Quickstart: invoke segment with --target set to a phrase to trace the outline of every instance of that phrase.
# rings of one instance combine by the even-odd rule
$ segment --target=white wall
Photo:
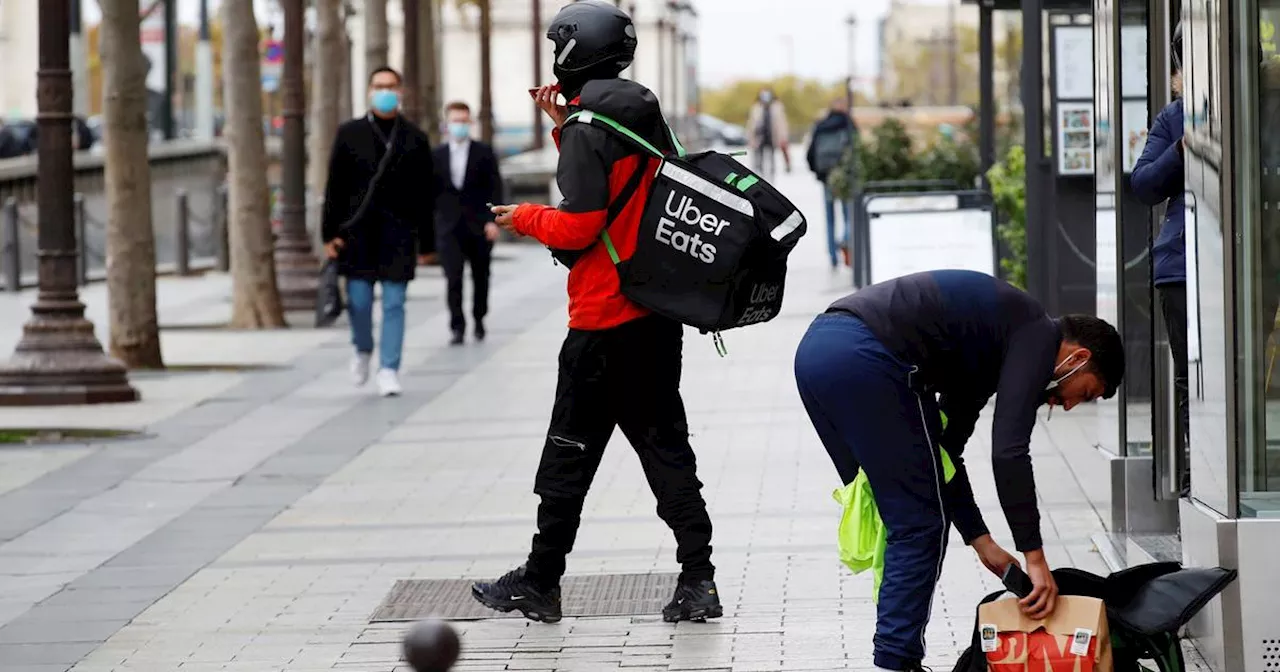
[[[38,19],[38,3],[32,0],[0,0],[0,63],[6,64],[0,79],[0,116],[34,119],[37,112],[36,100],[39,26]]]

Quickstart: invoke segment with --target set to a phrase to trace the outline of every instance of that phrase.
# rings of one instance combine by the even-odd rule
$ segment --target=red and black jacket
[[[606,224],[620,260],[628,260],[635,250],[639,221],[659,160],[603,129],[583,123],[570,123],[552,132],[560,152],[556,179],[564,200],[556,207],[524,203],[513,213],[514,229],[554,249],[583,251],[569,271],[569,328],[587,330],[608,329],[647,315],[648,311],[625,298],[621,293],[618,273],[604,245],[597,244]],[[613,79],[588,82],[579,96],[569,102],[570,113],[585,109],[608,117],[631,130],[664,152],[673,149],[656,95],[632,80]],[[636,175],[642,169],[638,184],[627,185]],[[610,211],[618,213],[609,224]]]

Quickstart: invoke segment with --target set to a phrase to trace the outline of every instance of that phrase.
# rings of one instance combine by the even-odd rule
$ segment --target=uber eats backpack
[[[1079,595],[1101,599],[1106,607],[1109,631],[1111,635],[1114,672],[1186,672],[1186,665],[1178,632],[1214,597],[1235,579],[1237,571],[1220,568],[1182,569],[1179,563],[1163,562],[1135,566],[1104,577],[1074,568],[1065,568],[1052,571],[1061,595]],[[964,651],[952,672],[987,672],[988,668],[981,644],[976,620],[971,647]],[[986,596],[980,604],[991,602],[1006,595],[1003,590]]]
[[[569,116],[566,123],[586,123],[603,129],[650,155],[661,159],[642,211],[634,254],[627,260],[620,259],[606,226],[600,237],[618,271],[622,293],[632,301],[660,315],[716,335],[717,347],[724,353],[718,332],[771,320],[781,311],[789,253],[806,230],[805,218],[788,199],[733,158],[713,151],[688,154],[668,127],[675,153],[664,153],[637,134],[605,116],[581,110]],[[649,162],[643,162],[610,207],[609,223],[638,187]]]

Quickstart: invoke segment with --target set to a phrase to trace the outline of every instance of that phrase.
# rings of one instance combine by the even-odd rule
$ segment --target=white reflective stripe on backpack
[[[798,211],[795,211],[782,222],[771,230],[770,235],[775,241],[780,241],[799,227],[804,221],[803,215]]]
[[[663,162],[660,173],[681,184],[709,198],[746,216],[754,216],[755,212],[750,201],[727,190],[718,184],[701,177],[670,162]]]

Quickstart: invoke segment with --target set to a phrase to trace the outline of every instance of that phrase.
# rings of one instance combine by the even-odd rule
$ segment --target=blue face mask
[[[456,122],[448,124],[448,131],[451,137],[460,141],[466,139],[470,136],[470,124],[466,123],[460,123]]]
[[[398,108],[399,102],[399,98],[398,93],[392,90],[381,89],[373,92],[371,99],[372,108],[376,111],[383,114],[388,114],[394,112]]]

